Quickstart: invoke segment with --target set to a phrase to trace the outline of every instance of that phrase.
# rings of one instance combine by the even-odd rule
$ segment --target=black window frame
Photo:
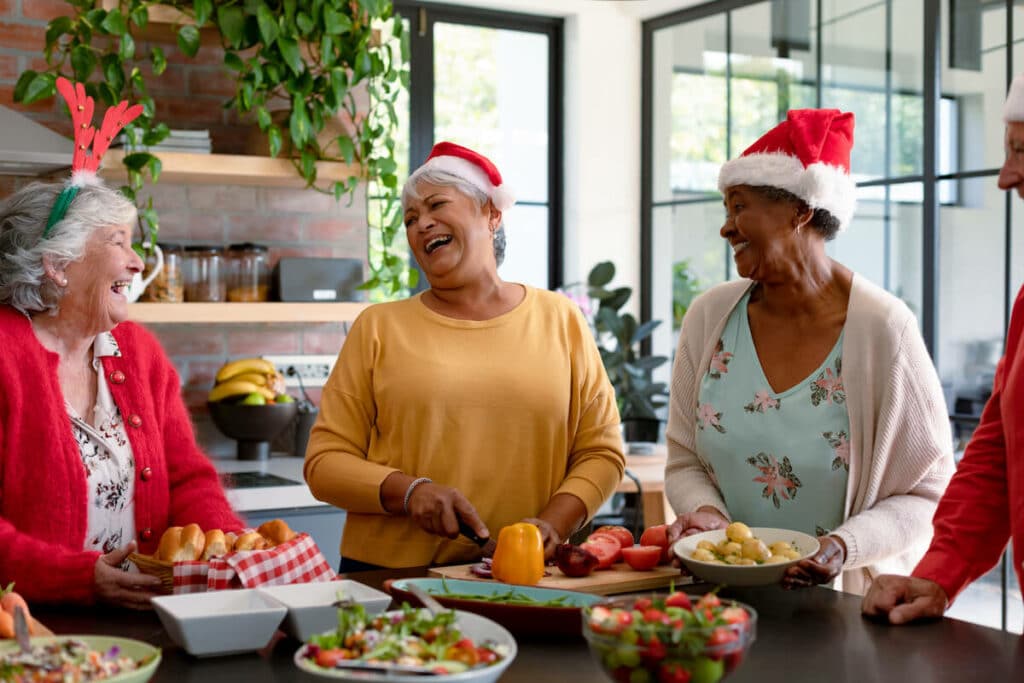
[[[547,202],[517,201],[518,206],[546,206],[548,210],[548,288],[556,288],[564,285],[564,133],[564,22],[562,18],[410,0],[394,0],[394,11],[409,21],[410,59],[410,120],[409,169],[417,168],[426,158],[434,144],[434,56],[433,41],[434,25],[438,22],[545,34],[549,40],[548,61],[548,150],[547,169],[548,175]],[[421,272],[419,289],[426,288],[426,281]]]

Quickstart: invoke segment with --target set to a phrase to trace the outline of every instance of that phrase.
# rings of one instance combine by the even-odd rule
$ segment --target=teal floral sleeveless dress
[[[843,521],[850,453],[849,440],[850,429],[841,366],[843,333],[820,367],[796,385],[778,394],[768,384],[755,349],[747,315],[749,291],[732,311],[701,384],[696,417],[696,451],[721,492],[732,519],[753,526],[787,528],[814,535],[826,535]]]

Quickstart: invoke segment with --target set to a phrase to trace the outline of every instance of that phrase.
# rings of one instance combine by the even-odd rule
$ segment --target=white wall
[[[641,24],[644,19],[696,4],[701,0],[641,0],[619,1],[579,0],[470,0],[453,4],[565,18],[564,124],[565,174],[565,281],[582,280],[597,261],[611,260],[616,264],[619,284],[630,285],[639,293],[641,45]],[[639,305],[638,293],[631,303],[635,309]]]

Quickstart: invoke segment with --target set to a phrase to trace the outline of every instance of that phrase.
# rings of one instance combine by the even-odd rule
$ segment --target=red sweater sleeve
[[[941,585],[951,600],[968,584],[990,570],[998,561],[1009,539],[1010,531],[1006,439],[1003,415],[1003,396],[1008,381],[1013,381],[1019,371],[1014,371],[1020,352],[1021,332],[1024,327],[1024,288],[1016,299],[1007,340],[1006,353],[997,367],[992,394],[955,474],[940,501],[933,520],[934,534],[930,548],[913,572],[914,576],[931,580]]]

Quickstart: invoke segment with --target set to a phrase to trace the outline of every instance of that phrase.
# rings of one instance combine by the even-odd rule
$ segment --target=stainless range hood
[[[39,176],[70,168],[74,147],[73,141],[54,132],[44,126],[13,110],[0,106],[0,175]]]

